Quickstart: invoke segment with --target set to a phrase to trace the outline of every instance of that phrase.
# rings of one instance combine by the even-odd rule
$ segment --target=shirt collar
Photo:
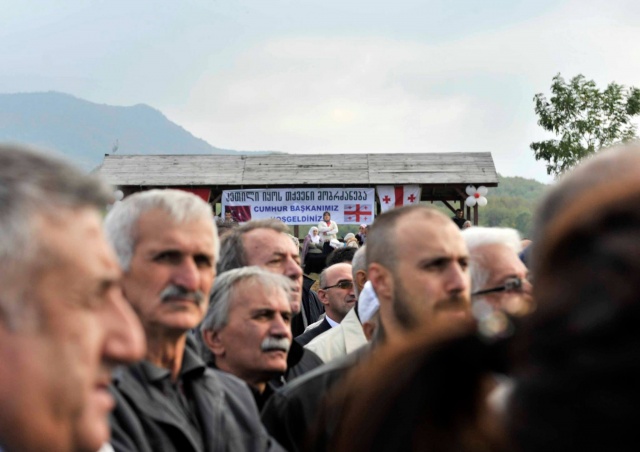
[[[325,315],[325,317],[328,323],[330,324],[331,328],[335,327],[340,324],[338,323],[333,320],[327,315]]]

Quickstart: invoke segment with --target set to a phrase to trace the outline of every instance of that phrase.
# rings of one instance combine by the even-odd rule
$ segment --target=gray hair
[[[472,292],[482,289],[490,277],[490,273],[487,268],[485,258],[477,249],[486,245],[498,244],[508,247],[516,253],[520,252],[522,248],[520,236],[517,230],[510,228],[480,227],[474,227],[463,230],[461,233],[466,243],[470,257],[469,266],[471,278],[471,288]]]
[[[217,266],[217,273],[221,274],[233,269],[244,267],[248,264],[243,242],[243,236],[249,232],[258,229],[270,229],[280,233],[288,234],[289,229],[284,223],[276,219],[266,219],[264,220],[253,220],[245,223],[231,232],[224,236],[221,246],[220,257]]]
[[[358,298],[359,294],[358,288],[356,283],[357,279],[356,276],[358,271],[367,271],[366,252],[366,244],[360,247],[356,252],[351,263],[352,265],[352,276],[354,283],[354,295]]]
[[[319,276],[319,287],[320,289],[324,289],[325,288],[327,283],[326,278],[327,280],[327,275],[328,269],[331,267],[325,267],[321,272]]]
[[[177,224],[197,219],[211,220],[215,257],[217,261],[219,254],[219,243],[216,226],[213,217],[213,213],[210,205],[196,195],[184,191],[172,189],[155,189],[136,193],[115,204],[105,218],[105,231],[108,239],[114,247],[123,270],[128,270],[138,237],[136,227],[139,218],[145,213],[152,210],[159,209],[167,213],[172,220]]]
[[[206,331],[220,331],[228,324],[231,305],[238,286],[251,284],[260,286],[259,291],[263,293],[272,289],[281,290],[288,301],[291,288],[291,281],[283,275],[273,273],[256,266],[249,266],[230,270],[217,277],[211,293],[209,307],[200,327],[200,332],[197,336],[198,341],[202,343],[201,350],[205,362],[214,363],[214,357],[202,339],[202,333]],[[234,300],[241,303],[241,300]]]
[[[16,281],[29,280],[35,270],[35,259],[38,255],[39,265],[44,266],[42,259],[47,243],[43,232],[38,229],[38,218],[64,216],[64,209],[94,208],[102,210],[113,199],[111,189],[96,177],[87,175],[64,160],[35,150],[14,145],[0,145],[0,237],[0,285],[3,289],[0,298],[0,318],[12,329],[18,328],[18,311],[25,305],[23,301],[27,286]]]

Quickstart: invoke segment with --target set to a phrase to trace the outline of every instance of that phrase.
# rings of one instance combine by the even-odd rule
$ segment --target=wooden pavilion
[[[405,185],[412,184],[421,186],[421,201],[441,201],[453,212],[456,207],[466,210],[466,218],[472,218],[474,224],[478,225],[478,205],[470,208],[463,203],[468,196],[464,190],[468,185],[494,187],[498,186],[498,179],[491,153],[414,153],[390,154],[322,154],[212,155],[106,155],[102,164],[97,170],[109,183],[120,188],[126,195],[144,189],[173,187],[194,190],[214,205],[220,201],[223,190],[259,188],[322,187],[359,187],[368,188],[380,185]],[[379,200],[376,200],[378,213],[380,211]]]

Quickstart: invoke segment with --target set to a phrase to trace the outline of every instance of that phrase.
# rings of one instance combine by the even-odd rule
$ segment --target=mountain
[[[0,142],[11,142],[24,143],[59,151],[87,171],[100,164],[106,153],[131,154],[235,154],[239,152],[216,148],[167,119],[161,112],[143,104],[127,107],[114,106],[92,103],[67,94],[55,92],[38,93],[0,94]]]

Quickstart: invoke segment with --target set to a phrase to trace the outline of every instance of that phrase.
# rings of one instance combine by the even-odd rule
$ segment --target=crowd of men
[[[633,275],[640,266],[640,215],[635,203],[640,201],[640,153],[636,147],[608,150],[580,166],[550,190],[539,211],[530,262],[521,260],[522,242],[514,229],[472,227],[461,230],[461,211],[453,219],[428,206],[416,205],[389,210],[359,230],[360,247],[334,250],[320,276],[317,293],[306,284],[297,242],[284,224],[274,219],[234,224],[220,238],[211,206],[193,194],[173,189],[141,191],[111,205],[112,188],[55,157],[33,150],[4,145],[0,147],[0,383],[0,451],[135,451],[390,450],[479,451],[624,450],[631,437],[640,365],[636,322],[640,307]]]

